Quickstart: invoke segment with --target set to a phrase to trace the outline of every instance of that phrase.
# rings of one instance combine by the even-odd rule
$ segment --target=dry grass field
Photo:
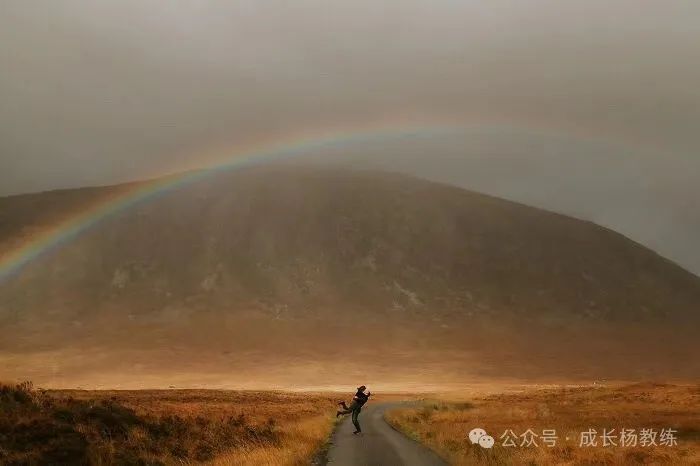
[[[387,413],[387,420],[393,425],[415,439],[426,444],[454,465],[614,465],[645,464],[700,465],[700,386],[651,384],[647,383],[613,387],[580,387],[532,389],[516,393],[472,397],[465,396],[459,401],[426,401],[417,407],[395,410]],[[468,441],[467,434],[475,427],[483,428],[496,441],[493,449],[485,449]],[[634,429],[637,439],[637,446],[620,446],[620,428]],[[581,432],[596,429],[595,446],[580,446]],[[677,444],[673,446],[662,446],[662,429],[674,429]],[[651,429],[656,432],[655,445],[642,446],[642,429]],[[546,446],[542,435],[544,430],[555,430],[558,438],[553,447]],[[520,446],[530,435],[522,437],[530,428],[537,436],[534,440],[538,446]],[[614,441],[617,445],[603,446],[603,429],[609,430],[607,442]],[[632,445],[634,437],[628,430],[627,443]],[[503,446],[510,438],[516,446]],[[509,429],[508,435],[501,437]]]
[[[28,383],[17,385],[0,385],[0,465],[84,464],[97,465],[131,464],[136,465],[204,464],[219,465],[307,465],[320,452],[333,427],[336,401],[348,394],[330,393],[299,393],[264,391],[174,390],[95,391],[77,390],[37,390]],[[568,386],[560,388],[531,388],[503,387],[502,394],[489,390],[431,395],[431,400],[388,412],[387,421],[408,435],[426,444],[454,465],[555,465],[700,464],[700,385],[635,384],[622,386]],[[484,428],[497,442],[490,451],[468,442],[467,433],[474,427]],[[637,435],[637,446],[620,446],[619,429],[633,429]],[[598,446],[580,447],[581,433],[596,428]],[[641,429],[656,430],[655,446],[642,446]],[[662,446],[661,430],[673,429],[677,445]],[[399,394],[382,396],[375,401],[415,399],[415,395]],[[556,446],[547,446],[542,432],[555,430]],[[537,446],[522,446],[523,436],[530,428]],[[616,429],[610,437],[617,445],[602,446],[605,430]],[[515,447],[503,446],[507,432],[512,431]]]
[[[276,392],[189,390],[88,391],[76,390],[48,391],[35,390],[29,383],[18,385],[0,385],[0,465],[84,464],[99,465],[124,464],[143,465],[178,464],[253,465],[307,465],[324,444],[334,424],[333,414],[338,395]]]

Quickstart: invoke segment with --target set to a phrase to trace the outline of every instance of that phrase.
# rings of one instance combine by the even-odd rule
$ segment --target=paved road
[[[330,449],[328,453],[328,466],[443,466],[447,464],[430,450],[424,447],[395,430],[384,421],[383,415],[386,410],[401,405],[394,403],[375,404],[370,401],[362,410],[359,420],[363,430],[362,435],[353,435],[354,428],[349,415],[338,427],[332,436]]]

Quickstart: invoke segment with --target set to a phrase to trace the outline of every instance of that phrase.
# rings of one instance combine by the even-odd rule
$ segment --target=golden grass
[[[303,394],[280,392],[183,390],[89,391],[68,390],[43,392],[33,390],[28,386],[0,385],[0,464],[93,464],[100,465],[125,464],[307,465],[327,440],[335,422],[333,415],[338,395],[317,393]]]
[[[323,415],[310,418],[297,423],[289,423],[285,429],[286,433],[279,445],[267,446],[253,445],[232,451],[215,459],[212,464],[217,466],[262,465],[266,466],[289,465],[308,465],[313,457],[321,448],[328,437],[331,423],[328,417]]]
[[[454,465],[614,465],[645,464],[700,465],[700,386],[684,386],[653,384],[636,384],[616,387],[577,387],[526,391],[515,393],[475,397],[471,401],[451,402],[445,401],[423,402],[420,406],[394,410],[387,413],[387,421],[408,435],[426,444]],[[621,427],[639,430],[643,428],[666,429],[671,428],[677,431],[677,446],[625,447],[579,447],[580,433],[594,427],[600,434],[604,428],[615,429],[616,434]],[[519,435],[530,429],[541,435],[542,429],[555,429],[559,438],[554,448],[544,446],[540,438],[538,447],[504,447],[499,437],[509,428]],[[497,442],[490,451],[471,444],[467,438],[468,431],[476,427],[484,428]]]
[[[259,441],[237,443],[233,448],[221,447],[222,453],[218,454],[210,463],[218,466],[261,465],[278,466],[307,465],[327,440],[334,425],[335,402],[339,396],[326,394],[301,394],[284,392],[183,390],[185,391],[134,391],[122,393],[119,399],[127,406],[132,406],[137,411],[152,415],[173,414],[185,417],[214,416],[223,417],[243,414],[254,425],[264,425],[273,420],[276,436],[273,442]]]

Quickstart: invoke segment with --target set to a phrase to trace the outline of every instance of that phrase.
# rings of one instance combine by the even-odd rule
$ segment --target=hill
[[[0,284],[0,355],[4,377],[21,375],[41,383],[142,386],[217,384],[227,386],[340,384],[353,377],[369,377],[386,384],[439,383],[484,377],[568,378],[697,377],[700,373],[694,354],[699,348],[693,333],[699,323],[700,279],[629,239],[591,223],[445,185],[395,174],[313,167],[262,166],[215,174],[112,216]],[[51,192],[0,198],[0,251],[6,251],[58,219],[134,185]]]

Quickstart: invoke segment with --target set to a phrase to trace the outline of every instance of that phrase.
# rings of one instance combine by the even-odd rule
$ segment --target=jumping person
[[[351,402],[350,406],[346,406],[345,400],[338,403],[343,409],[342,411],[338,410],[335,417],[352,413],[352,422],[356,429],[352,434],[357,434],[361,433],[361,428],[358,419],[362,407],[368,400],[371,395],[371,392],[363,393],[367,388],[363,385],[357,388],[357,391]]]

